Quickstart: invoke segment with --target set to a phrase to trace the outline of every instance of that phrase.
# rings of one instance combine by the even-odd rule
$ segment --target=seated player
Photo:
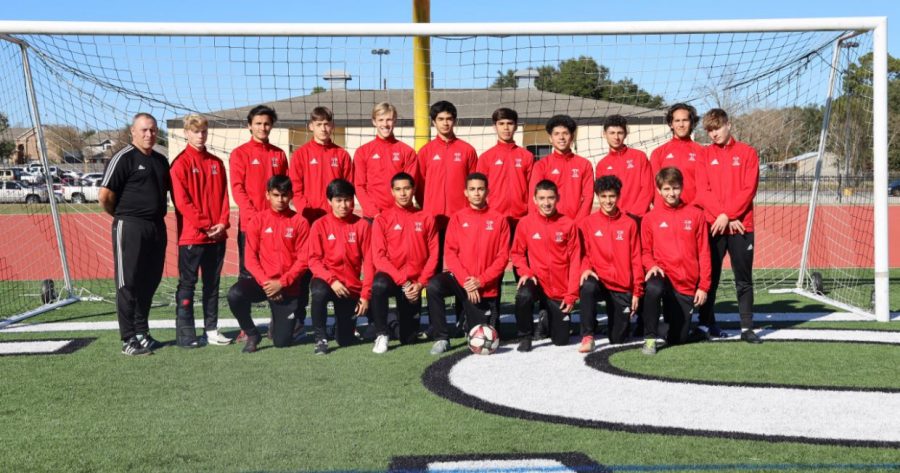
[[[554,345],[568,344],[570,315],[574,307],[578,291],[578,278],[581,260],[580,245],[575,222],[557,211],[558,192],[557,187],[551,180],[541,180],[536,185],[533,199],[539,211],[528,215],[519,221],[512,249],[512,261],[520,276],[515,302],[517,333],[520,339],[518,351],[525,352],[531,351],[534,328],[533,309],[535,302],[539,302],[549,313],[549,335]]]
[[[437,355],[449,350],[449,336],[446,319],[444,299],[454,295],[462,301],[464,314],[469,328],[484,323],[496,323],[499,313],[498,287],[509,259],[509,230],[507,222],[503,215],[489,208],[487,204],[488,186],[487,177],[479,173],[474,173],[467,176],[464,193],[468,201],[468,205],[453,215],[448,223],[445,253],[445,271],[431,278],[426,289],[432,334],[436,340],[430,354]]]
[[[636,222],[618,209],[617,202],[623,183],[615,176],[608,175],[598,178],[595,183],[595,191],[601,210],[578,223],[584,251],[580,275],[581,325],[582,340],[579,351],[585,353],[593,351],[596,314],[596,303],[598,299],[605,300],[610,344],[618,344],[625,341],[629,322],[624,310],[629,309],[633,315],[636,311],[643,292],[644,272],[642,266],[640,236]]]
[[[367,313],[374,274],[370,243],[371,227],[367,221],[353,214],[355,190],[353,184],[343,179],[335,179],[326,187],[326,196],[333,211],[314,223],[310,232],[309,247],[309,263],[313,276],[310,286],[311,294],[311,310],[316,342],[314,352],[319,355],[328,354],[328,343],[326,334],[327,304],[332,301],[334,308],[336,342],[341,346],[347,346],[354,342],[355,318]]]
[[[388,349],[389,336],[387,322],[389,298],[395,298],[398,315],[400,344],[406,344],[415,340],[418,330],[418,318],[422,304],[421,295],[423,289],[435,272],[438,255],[438,240],[433,218],[415,207],[413,201],[416,189],[413,177],[402,171],[394,176],[391,183],[391,189],[396,205],[375,217],[372,230],[372,255],[376,273],[372,287],[371,315],[374,320],[377,335],[373,350],[377,354],[385,353]]]
[[[683,181],[681,173],[677,168],[669,167],[661,170],[656,177],[656,185],[664,204],[654,208],[644,216],[641,227],[641,241],[643,265],[646,271],[646,280],[643,317],[645,342],[642,352],[648,355],[656,355],[656,338],[661,300],[669,326],[667,342],[671,344],[685,343],[688,339],[693,308],[702,306],[706,299],[711,281],[710,253],[707,226],[701,209],[684,203],[680,198]]]
[[[271,339],[276,348],[292,345],[296,318],[305,318],[305,304],[301,303],[300,279],[308,269],[307,246],[309,227],[303,216],[293,211],[289,206],[293,195],[291,181],[286,175],[275,175],[268,180],[266,196],[270,205],[270,210],[256,213],[247,226],[247,239],[246,266],[252,277],[247,279],[240,279],[229,290],[227,298],[232,312],[246,336],[246,342],[242,351],[247,354],[257,351],[261,336],[251,317],[251,304],[268,300],[272,315]]]

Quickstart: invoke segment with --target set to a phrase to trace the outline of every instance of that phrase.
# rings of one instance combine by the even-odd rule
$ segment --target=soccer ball
[[[470,330],[468,336],[468,344],[469,348],[474,354],[483,355],[489,355],[495,352],[499,345],[499,334],[495,328],[487,324],[479,324]]]

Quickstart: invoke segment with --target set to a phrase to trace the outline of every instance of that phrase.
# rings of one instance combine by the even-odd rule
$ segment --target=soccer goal
[[[843,309],[888,321],[887,69],[886,18],[832,19],[585,23],[441,24],[242,24],[0,22],[0,157],[3,167],[35,165],[46,180],[60,172],[101,173],[106,160],[130,140],[127,128],[134,113],[147,111],[158,118],[162,132],[158,148],[172,160],[186,145],[181,118],[194,111],[210,118],[209,149],[227,162],[231,150],[249,139],[245,118],[249,108],[265,102],[280,114],[270,139],[289,154],[310,138],[305,125],[313,106],[329,106],[336,116],[335,142],[352,152],[374,136],[369,114],[375,102],[390,101],[401,111],[395,135],[414,146],[430,137],[426,107],[435,100],[451,100],[459,109],[457,133],[482,153],[496,142],[490,116],[501,105],[519,111],[518,142],[540,158],[551,150],[543,127],[550,115],[569,114],[579,123],[575,151],[595,163],[607,153],[601,122],[612,113],[626,116],[629,123],[628,145],[649,153],[672,136],[664,118],[667,106],[680,101],[694,105],[700,113],[717,106],[730,112],[736,137],[757,147],[762,162],[756,207],[756,290],[798,292]],[[58,203],[46,186],[27,187],[46,196],[0,204],[0,317],[16,316],[0,325],[69,302],[88,299],[114,302],[110,218],[101,212],[88,179],[74,186],[62,186]],[[169,214],[170,243],[163,284],[157,294],[158,304],[173,302],[177,273],[174,214]],[[237,273],[237,251],[232,230],[224,272],[226,278]],[[733,290],[726,268],[721,291]],[[701,128],[693,136],[701,143],[709,142]]]

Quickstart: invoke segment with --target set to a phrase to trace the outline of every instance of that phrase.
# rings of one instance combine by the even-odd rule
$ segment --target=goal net
[[[488,25],[470,34],[471,25],[447,30],[452,25],[416,25],[430,29],[430,101],[449,100],[458,107],[457,134],[482,153],[496,143],[490,116],[501,105],[519,111],[518,142],[540,158],[551,151],[543,125],[552,114],[569,114],[579,123],[575,151],[595,163],[609,151],[602,133],[603,120],[614,113],[626,116],[630,125],[626,144],[648,153],[672,137],[664,118],[668,105],[687,102],[702,112],[721,106],[731,115],[735,137],[756,147],[761,161],[759,192],[755,200],[756,238],[755,275],[756,291],[800,290],[859,313],[873,313],[875,216],[873,72],[874,33],[849,19],[845,28],[830,22],[820,30],[810,30],[808,21],[794,31],[788,22],[780,31],[745,31],[764,22],[741,23],[743,32],[668,33],[644,24],[578,24],[578,34],[550,34],[567,28],[552,24],[518,33]],[[335,112],[335,142],[351,152],[374,136],[369,115],[375,102],[390,101],[401,111],[395,135],[414,146],[414,44],[413,31],[375,25],[335,26],[329,32],[312,35],[300,25],[278,31],[257,24],[260,35],[223,31],[214,25],[164,28],[179,34],[159,35],[152,25],[119,25],[104,33],[60,26],[58,34],[22,33],[6,22],[0,46],[0,111],[6,119],[0,137],[4,169],[40,160],[35,121],[39,117],[50,172],[102,173],[106,161],[131,139],[126,128],[135,112],[152,113],[162,129],[157,148],[171,160],[186,146],[181,119],[191,112],[210,118],[208,149],[227,162],[231,150],[250,139],[246,124],[246,112],[258,103],[272,105],[280,116],[270,139],[288,154],[311,138],[305,126],[313,107],[328,106]],[[66,260],[62,262],[49,203],[2,203],[0,213],[4,237],[0,243],[0,317],[31,311],[46,302],[69,297],[114,302],[110,217],[101,212],[89,180],[73,189],[61,189],[58,216]],[[167,217],[170,235],[164,280],[155,298],[160,305],[173,302],[177,276],[174,212]],[[234,206],[222,287],[237,273],[237,211]],[[713,31],[713,23],[693,22],[682,31]],[[720,292],[734,291],[727,264]],[[705,132],[698,126],[693,138],[708,144]],[[32,80],[36,110],[32,110],[27,80]],[[45,279],[55,282],[55,291],[47,295]],[[71,288],[63,280],[63,267],[69,271]],[[23,70],[23,51],[31,67]]]

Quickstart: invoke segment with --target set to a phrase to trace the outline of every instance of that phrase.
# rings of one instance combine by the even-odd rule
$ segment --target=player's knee
[[[321,300],[327,298],[330,291],[329,285],[323,280],[318,278],[313,278],[310,284],[310,292],[312,300]]]
[[[244,299],[244,295],[242,290],[240,289],[239,284],[234,284],[229,290],[226,297],[230,305],[234,305]]]
[[[382,296],[387,294],[389,285],[391,281],[389,276],[384,273],[377,273],[373,281],[372,288],[372,296]]]
[[[662,279],[657,277],[654,277],[646,282],[645,289],[645,299],[657,300],[662,296],[664,289],[664,283]]]

